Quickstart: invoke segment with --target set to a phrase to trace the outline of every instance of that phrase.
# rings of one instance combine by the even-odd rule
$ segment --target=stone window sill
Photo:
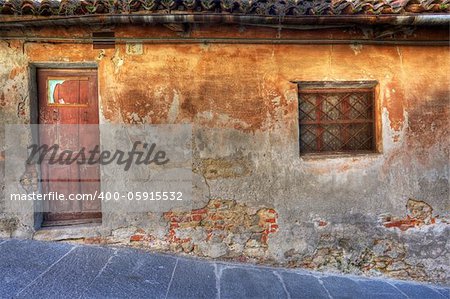
[[[375,152],[360,152],[354,153],[343,152],[339,153],[321,153],[305,154],[300,156],[301,159],[305,161],[315,161],[319,160],[338,159],[351,159],[372,158],[378,158],[383,155],[381,154],[383,153]]]

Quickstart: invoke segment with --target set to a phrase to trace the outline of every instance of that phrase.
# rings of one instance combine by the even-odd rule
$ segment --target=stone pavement
[[[148,253],[133,249],[75,245],[64,243],[50,243],[26,240],[9,239],[0,241],[0,298],[7,298],[233,298],[421,298],[450,298],[450,288],[384,279],[370,279],[352,276],[328,275],[306,271],[207,261],[161,254]]]

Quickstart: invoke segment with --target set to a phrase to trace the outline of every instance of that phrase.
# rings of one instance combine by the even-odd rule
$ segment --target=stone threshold
[[[55,241],[75,239],[82,239],[87,238],[98,237],[107,233],[108,229],[104,227],[101,223],[90,223],[86,224],[72,225],[63,226],[59,226],[43,227],[36,231],[33,236],[33,240],[48,241]]]

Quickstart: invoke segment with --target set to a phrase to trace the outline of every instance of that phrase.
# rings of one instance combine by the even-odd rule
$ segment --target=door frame
[[[39,124],[39,105],[37,75],[37,69],[95,69],[97,73],[97,85],[98,101],[100,100],[98,78],[98,62],[30,62],[28,66],[29,84],[29,98],[30,124],[33,125]],[[41,201],[34,201],[33,204],[34,226],[35,230],[41,229],[44,219],[44,215]],[[32,130],[32,142],[39,145],[39,134],[37,130]],[[37,170],[38,176],[38,192],[42,193],[41,174],[40,166]],[[99,117],[99,123],[101,119],[100,112],[101,108],[99,103],[98,109]],[[101,179],[101,171],[100,173],[100,181]]]

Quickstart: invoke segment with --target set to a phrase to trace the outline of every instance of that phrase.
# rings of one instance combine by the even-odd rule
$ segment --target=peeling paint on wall
[[[28,68],[29,62],[97,62],[101,123],[152,124],[193,123],[193,172],[195,196],[193,209],[163,214],[104,214],[102,226],[86,231],[65,230],[59,233],[34,230],[33,213],[18,215],[3,215],[4,159],[0,156],[0,235],[91,243],[122,244],[155,250],[179,252],[210,257],[316,269],[444,282],[450,267],[447,245],[449,236],[449,166],[450,142],[448,138],[450,64],[448,47],[315,45],[163,44],[143,44],[143,55],[128,55],[121,44],[116,49],[94,50],[88,44],[26,43],[18,41],[1,42],[0,47],[0,116],[3,124],[30,122],[30,102]],[[382,134],[380,152],[366,155],[349,155],[308,159],[299,156],[297,90],[292,81],[336,80],[375,80],[379,82],[376,100],[380,108],[379,114]],[[192,31],[191,36],[216,35],[219,28],[224,36],[265,36],[274,33],[263,28],[240,30],[236,27],[200,28]],[[171,33],[159,27],[117,27],[116,36],[160,36]],[[40,35],[73,34],[76,29],[61,32],[54,28],[41,31]],[[311,31],[284,32],[284,37],[311,37]],[[439,37],[440,32],[418,32],[414,38]],[[336,37],[356,37],[357,33],[333,32]],[[329,33],[314,32],[328,39]],[[0,140],[5,140],[1,129]]]
[[[120,58],[120,51],[118,47],[115,51],[114,55],[111,59],[112,62],[114,66],[114,74],[118,74],[120,69],[123,65],[124,64],[124,60],[121,56]]]

